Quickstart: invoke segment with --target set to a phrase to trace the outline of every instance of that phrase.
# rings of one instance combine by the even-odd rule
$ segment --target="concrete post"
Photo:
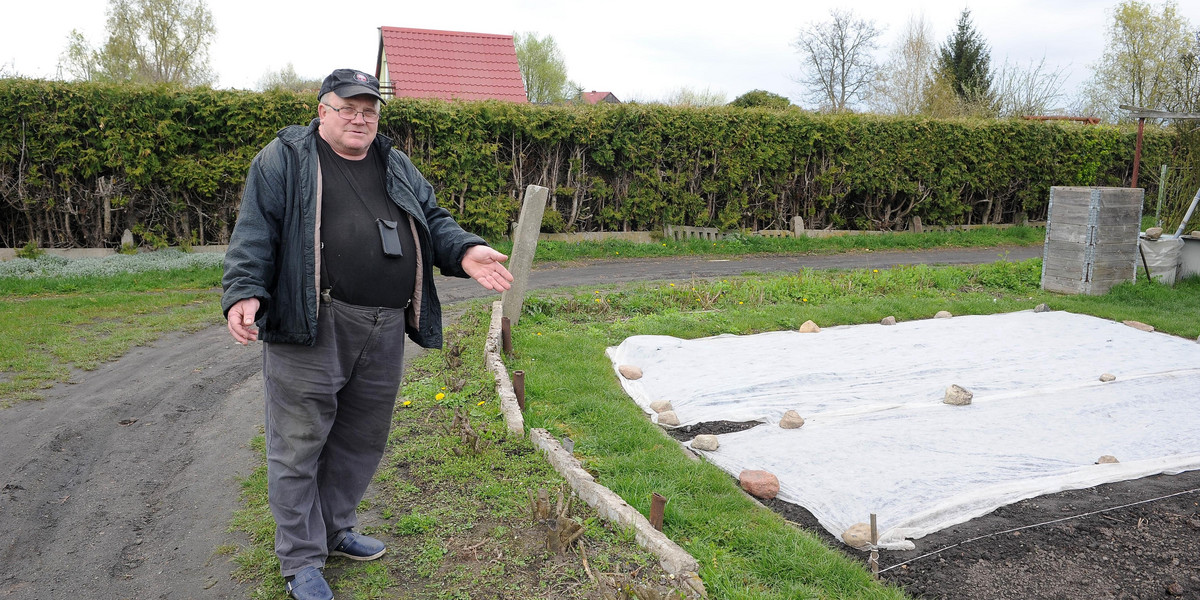
[[[514,278],[510,289],[502,293],[503,316],[508,318],[513,328],[518,325],[524,299],[528,287],[529,279],[549,189],[536,185],[530,185],[526,188],[513,242],[513,249],[507,265]]]
[[[805,225],[802,217],[798,216],[794,216],[792,219],[792,225],[793,233],[796,237],[800,237],[804,235]]]

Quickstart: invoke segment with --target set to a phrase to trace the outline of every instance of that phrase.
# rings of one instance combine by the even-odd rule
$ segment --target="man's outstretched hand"
[[[464,271],[486,289],[502,292],[509,289],[513,280],[513,276],[501,263],[507,260],[507,256],[487,246],[477,245],[467,249],[463,256],[461,264]]]

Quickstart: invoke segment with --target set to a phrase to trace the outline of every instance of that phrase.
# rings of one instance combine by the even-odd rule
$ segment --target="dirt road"
[[[260,346],[235,346],[223,327],[213,327],[192,335],[173,334],[95,370],[73,374],[71,383],[47,391],[43,401],[19,404],[0,413],[0,598],[39,600],[124,599],[246,598],[250,591],[230,579],[233,566],[217,547],[238,539],[227,531],[232,513],[239,507],[237,479],[250,473],[254,457],[247,445],[261,423]],[[642,280],[676,280],[817,268],[889,267],[901,264],[956,264],[990,262],[1005,254],[1013,261],[1041,255],[1041,247],[913,252],[868,252],[829,256],[775,256],[725,260],[679,259],[596,261],[577,266],[541,268],[532,272],[531,289],[611,284]],[[489,295],[472,281],[439,278],[438,291],[446,304]]]

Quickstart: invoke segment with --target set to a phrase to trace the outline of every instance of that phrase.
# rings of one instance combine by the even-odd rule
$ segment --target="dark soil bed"
[[[1183,598],[1200,599],[1200,470],[1174,475],[1161,475],[1037,497],[999,508],[989,514],[919,539],[915,551],[879,551],[880,578],[899,585],[915,598],[1030,599],[1116,599]],[[805,508],[778,500],[763,503],[794,523],[817,534],[830,545],[868,562],[868,553],[853,550],[828,533]],[[711,422],[669,432],[682,442],[702,433],[724,433],[746,429],[756,423]]]

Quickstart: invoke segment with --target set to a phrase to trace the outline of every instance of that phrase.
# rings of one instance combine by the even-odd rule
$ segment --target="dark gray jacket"
[[[316,146],[318,120],[314,119],[308,126],[287,126],[254,158],[248,173],[240,209],[224,262],[222,309],[226,316],[232,306],[242,299],[259,298],[261,303],[256,319],[261,341],[313,345],[317,330],[320,266],[321,176]],[[372,144],[379,154],[387,157],[387,194],[409,216],[417,248],[417,277],[413,302],[407,313],[407,331],[415,343],[432,349],[442,345],[441,307],[434,288],[432,266],[437,265],[446,276],[468,277],[461,267],[461,258],[469,246],[486,244],[482,238],[464,231],[444,208],[437,206],[433,188],[403,153],[393,148],[391,139],[378,134]]]

